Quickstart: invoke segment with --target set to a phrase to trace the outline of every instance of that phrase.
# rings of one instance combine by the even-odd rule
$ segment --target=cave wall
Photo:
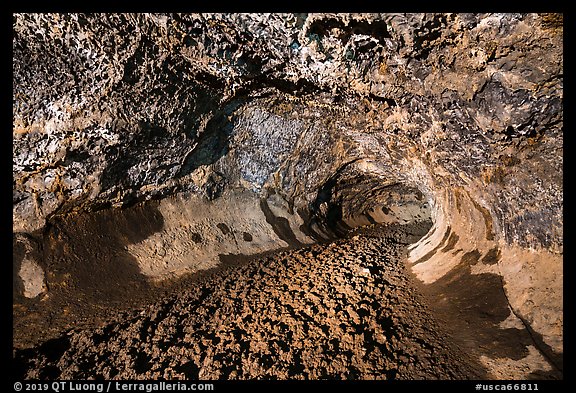
[[[414,274],[427,285],[439,284],[454,269],[464,266],[468,275],[500,277],[513,316],[534,331],[551,357],[562,353],[563,159],[563,22],[561,14],[164,14],[14,14],[13,19],[13,231],[21,236],[40,233],[57,217],[112,208],[125,208],[149,200],[187,195],[213,202],[237,192],[282,201],[274,217],[284,215],[301,241],[328,238],[353,225],[379,220],[421,219],[429,212],[434,224],[428,235],[410,248],[409,259]],[[262,229],[270,242],[278,240],[272,230]],[[25,271],[37,271],[37,266],[27,261]],[[146,248],[131,251],[142,259]],[[42,293],[40,282],[30,293]]]

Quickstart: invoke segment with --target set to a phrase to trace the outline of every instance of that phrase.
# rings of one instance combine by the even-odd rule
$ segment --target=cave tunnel
[[[553,14],[274,14],[14,14],[13,53],[13,371],[19,379],[502,379],[563,379],[562,150],[562,16]]]

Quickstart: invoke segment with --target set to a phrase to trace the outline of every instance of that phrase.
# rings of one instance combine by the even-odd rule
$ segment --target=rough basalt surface
[[[496,353],[488,347],[475,357],[491,376],[507,378],[519,369],[562,374],[563,330],[562,288],[563,274],[563,20],[560,14],[13,14],[13,194],[15,343],[20,349],[57,336],[82,318],[62,315],[57,306],[79,293],[76,310],[103,307],[101,302],[112,290],[90,284],[91,272],[106,272],[122,286],[135,281],[145,288],[220,265],[220,254],[254,254],[285,247],[299,247],[345,235],[350,228],[374,223],[397,224],[417,223],[431,219],[434,225],[426,235],[408,247],[408,269],[439,315],[479,309],[498,291],[500,300],[484,324],[461,326],[470,336],[512,327],[526,332],[532,341],[514,354]],[[33,340],[24,330],[33,318],[45,325]]]
[[[482,366],[474,365],[472,358],[445,340],[432,314],[406,277],[403,264],[398,255],[403,248],[394,239],[361,235],[326,245],[318,245],[257,260],[235,270],[234,275],[225,270],[189,287],[186,291],[135,313],[123,315],[114,323],[95,330],[74,331],[44,344],[36,351],[23,351],[16,360],[21,362],[27,378],[56,379],[118,378],[123,379],[379,379],[453,379],[480,378]]]

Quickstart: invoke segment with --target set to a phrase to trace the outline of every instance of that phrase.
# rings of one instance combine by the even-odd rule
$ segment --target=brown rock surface
[[[454,340],[470,350],[465,337],[475,335],[487,343],[473,356],[491,375],[503,378],[531,373],[563,374],[563,16],[559,14],[516,13],[348,14],[21,14],[13,15],[13,225],[15,346],[30,347],[79,323],[90,325],[97,309],[113,314],[158,299],[174,279],[219,267],[228,254],[255,254],[288,246],[297,247],[346,235],[350,228],[377,223],[406,224],[432,219],[432,229],[408,248],[408,270],[439,315],[465,313]],[[520,327],[530,336],[516,348],[498,351],[487,342],[505,343],[508,330]],[[343,306],[337,316],[352,323],[363,316]],[[128,307],[112,307],[125,294],[134,302]],[[358,337],[342,331],[342,340],[355,347]],[[336,281],[339,291],[350,291],[350,281]],[[41,326],[35,339],[25,328],[34,324]],[[254,354],[264,351],[259,338],[252,343]],[[313,352],[302,352],[298,361],[313,358]],[[315,256],[308,252],[303,263]]]
[[[233,270],[223,270],[191,285],[177,294],[135,312],[123,314],[116,321],[95,329],[76,329],[35,349],[16,352],[16,358],[26,378],[63,379],[117,378],[122,379],[460,379],[482,377],[482,367],[475,364],[471,357],[446,338],[444,328],[438,324],[426,302],[407,277],[401,256],[403,245],[374,231],[334,242],[276,254],[255,260]]]

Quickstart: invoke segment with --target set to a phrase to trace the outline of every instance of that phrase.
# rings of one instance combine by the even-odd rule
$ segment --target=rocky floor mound
[[[177,379],[455,379],[480,378],[480,368],[446,336],[445,329],[438,324],[422,296],[416,291],[404,265],[405,244],[400,233],[407,242],[422,236],[422,227],[404,229],[392,235],[376,227],[348,238],[291,251],[285,251],[251,261],[237,268],[220,271],[159,302],[137,311],[129,312],[106,326],[94,329],[74,330],[34,348],[16,351],[17,374],[25,378],[54,379],[154,379],[158,378]]]

